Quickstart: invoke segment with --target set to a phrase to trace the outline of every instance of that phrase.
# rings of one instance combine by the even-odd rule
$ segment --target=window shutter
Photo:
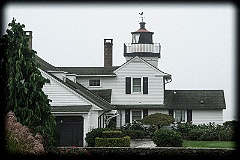
[[[143,77],[143,94],[148,94],[148,77]]]
[[[131,77],[126,77],[126,90],[125,88],[126,94],[131,94]]]
[[[131,110],[127,109],[125,111],[125,123],[130,123],[130,111]]]
[[[191,122],[192,120],[192,110],[187,110],[187,122]]]
[[[172,116],[173,116],[173,110],[169,110],[169,115]]]
[[[148,109],[143,109],[143,117],[148,116]]]

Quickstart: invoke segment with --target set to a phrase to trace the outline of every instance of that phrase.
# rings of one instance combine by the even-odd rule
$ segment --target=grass
[[[236,148],[236,142],[232,141],[195,141],[187,140],[183,140],[183,147],[188,147],[203,148]]]

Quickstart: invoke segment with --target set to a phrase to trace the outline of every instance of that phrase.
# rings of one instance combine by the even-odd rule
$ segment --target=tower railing
[[[161,49],[160,43],[146,44],[138,44],[128,43],[124,43],[124,52],[127,53],[143,52],[154,53],[160,53],[160,49]]]

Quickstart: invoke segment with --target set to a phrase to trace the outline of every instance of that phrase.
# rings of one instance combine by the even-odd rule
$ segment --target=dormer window
[[[90,79],[89,82],[89,87],[100,87],[101,86],[100,79]]]

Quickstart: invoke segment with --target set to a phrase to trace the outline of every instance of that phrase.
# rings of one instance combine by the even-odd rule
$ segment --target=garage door
[[[58,116],[56,117],[58,136],[58,146],[66,147],[71,146],[83,146],[83,117],[79,116]]]

